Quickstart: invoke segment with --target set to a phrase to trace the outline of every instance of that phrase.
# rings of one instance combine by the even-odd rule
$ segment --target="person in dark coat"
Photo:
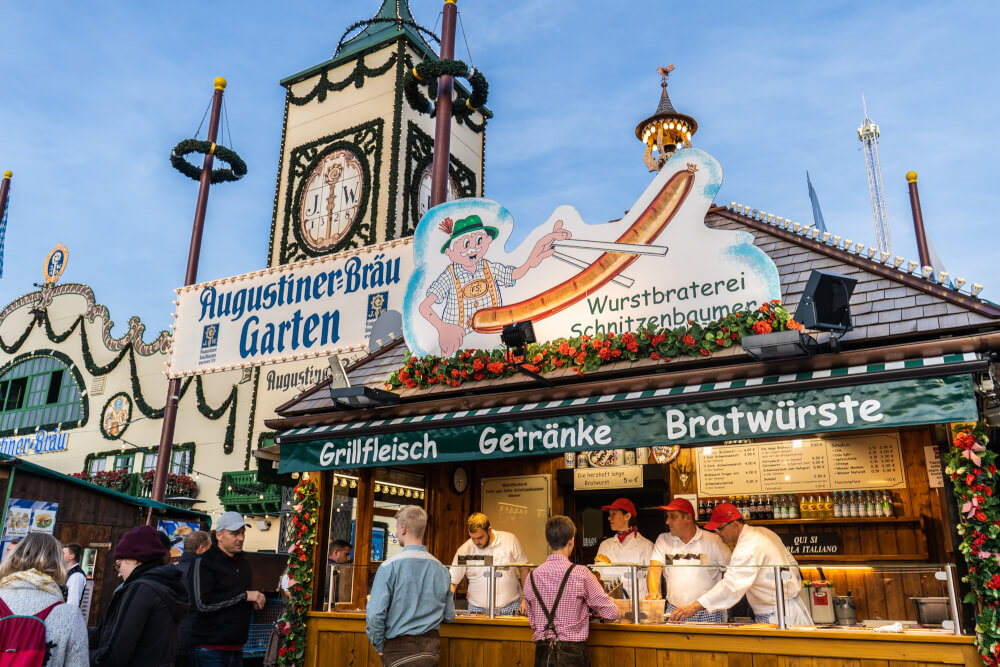
[[[91,666],[112,667],[172,667],[178,648],[178,623],[189,611],[189,599],[180,571],[172,565],[164,565],[163,558],[167,553],[155,530],[149,526],[140,526],[127,531],[113,551],[116,568],[124,581],[114,592],[105,616],[98,630],[96,644],[91,647],[90,660]]]
[[[211,535],[206,531],[199,530],[191,533],[184,538],[184,550],[176,566],[181,573],[190,597],[190,571],[193,563],[199,555],[211,548]],[[193,646],[192,641],[193,627],[197,619],[197,615],[193,610],[181,622],[178,629],[180,645],[175,661],[176,667],[189,667],[194,664],[192,654]]]

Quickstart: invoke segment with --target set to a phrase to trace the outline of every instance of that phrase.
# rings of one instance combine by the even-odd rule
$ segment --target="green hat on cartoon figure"
[[[457,221],[450,230],[446,228],[448,220],[447,219],[442,223],[441,227],[445,232],[449,234],[449,238],[444,244],[441,249],[441,253],[444,254],[454,240],[468,233],[481,230],[489,234],[492,239],[496,239],[498,235],[498,231],[495,227],[489,226],[485,226],[478,215],[471,215]]]

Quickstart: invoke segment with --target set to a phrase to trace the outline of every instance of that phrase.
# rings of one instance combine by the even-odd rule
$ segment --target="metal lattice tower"
[[[881,253],[892,255],[892,242],[886,210],[882,174],[880,164],[878,148],[879,128],[868,116],[867,107],[863,96],[863,103],[865,118],[862,125],[858,130],[858,138],[863,143],[866,162],[869,189],[878,248]]]

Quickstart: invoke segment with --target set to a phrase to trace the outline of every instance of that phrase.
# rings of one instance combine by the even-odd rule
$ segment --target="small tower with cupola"
[[[650,172],[658,171],[677,149],[691,147],[690,139],[696,133],[698,125],[694,118],[676,111],[667,93],[668,77],[675,68],[672,64],[665,67],[658,67],[658,71],[661,76],[661,96],[655,113],[638,124],[636,128],[636,137],[646,145],[644,161]]]

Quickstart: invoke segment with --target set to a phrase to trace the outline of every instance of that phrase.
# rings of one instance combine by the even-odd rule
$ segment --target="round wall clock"
[[[468,470],[462,466],[458,466],[453,470],[452,485],[456,493],[462,494],[467,490],[469,482]]]
[[[310,168],[304,182],[299,211],[299,228],[304,241],[314,250],[326,250],[337,244],[350,234],[356,223],[359,207],[366,193],[363,170],[360,159],[348,149],[337,149],[318,159]]]
[[[418,214],[420,218],[430,209],[432,177],[432,165],[428,164],[422,172],[419,183],[418,206]],[[457,192],[457,187],[454,181],[449,174],[447,190],[446,201],[452,201],[459,198]]]

